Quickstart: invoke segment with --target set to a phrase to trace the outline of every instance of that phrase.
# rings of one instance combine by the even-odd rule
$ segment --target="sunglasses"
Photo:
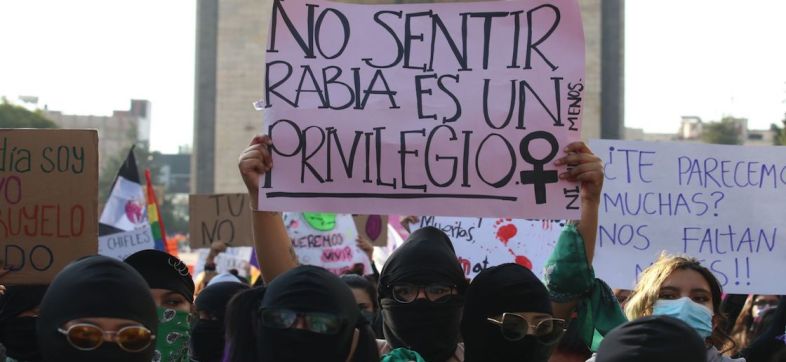
[[[289,329],[293,327],[300,317],[302,319],[305,329],[312,332],[321,334],[332,335],[339,333],[344,324],[344,320],[340,317],[335,315],[325,313],[313,312],[298,312],[287,309],[270,309],[262,308],[259,313],[261,324],[269,328],[284,329]]]
[[[423,290],[425,297],[430,301],[436,303],[443,303],[447,301],[451,295],[454,295],[456,288],[452,286],[441,284],[419,285],[405,283],[390,285],[389,287],[392,291],[393,299],[401,303],[410,303],[416,300],[419,295],[421,290]]]
[[[116,331],[105,331],[99,327],[92,324],[82,323],[73,325],[67,329],[58,328],[58,332],[66,336],[67,341],[75,348],[82,351],[90,351],[99,348],[105,341],[104,336],[110,336],[110,340],[115,343],[123,350],[127,352],[141,352],[151,345],[155,337],[150,330],[142,326],[130,326],[124,327]]]
[[[491,323],[500,326],[503,337],[507,340],[512,341],[518,341],[529,335],[536,337],[542,343],[549,345],[556,343],[564,333],[566,329],[566,323],[563,319],[549,318],[540,320],[535,323],[531,320],[532,317],[526,313],[504,313],[500,316],[495,318],[486,318]]]

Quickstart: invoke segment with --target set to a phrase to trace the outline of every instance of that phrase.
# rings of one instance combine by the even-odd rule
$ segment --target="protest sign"
[[[547,220],[532,220],[501,218],[464,218],[423,216],[414,227],[418,228],[433,226],[445,232],[452,242],[458,258],[467,278],[472,279],[480,272],[490,267],[506,263],[516,263],[526,267],[534,272],[542,280],[544,266],[554,247],[560,235],[564,222]]]
[[[783,294],[786,289],[781,281],[770,276],[785,273],[786,251],[782,227],[785,213],[783,207],[786,203],[786,151],[783,147],[754,147],[598,140],[591,142],[591,147],[606,162],[605,179],[600,208],[600,221],[594,266],[597,274],[613,287],[631,289],[643,269],[650,265],[662,251],[696,257],[713,272],[727,293]]]
[[[247,278],[250,274],[250,261],[253,251],[253,247],[228,247],[225,251],[220,253],[215,257],[214,261],[216,265],[216,273],[227,273],[234,269],[238,271],[238,275]],[[194,272],[193,276],[195,277],[204,270],[205,263],[210,250],[206,248],[198,249],[198,258],[194,268]]]
[[[98,254],[115,258],[121,261],[132,254],[139,251],[149,249],[155,249],[155,242],[149,225],[145,225],[139,228],[129,231],[106,235],[99,237],[98,250]]]
[[[361,214],[419,214],[454,216],[500,216],[524,218],[578,218],[578,185],[557,178],[567,168],[553,165],[568,143],[579,139],[584,85],[584,39],[577,0],[532,0],[462,3],[358,5],[316,0],[274,0],[266,57],[265,98],[255,104],[265,112],[266,131],[275,140],[271,150],[277,166],[260,179],[260,206],[269,211],[303,210],[334,211]]]
[[[321,266],[339,276],[344,272],[353,268],[354,264],[362,264],[364,268],[364,274],[372,274],[370,261],[365,253],[357,247],[356,242],[358,233],[351,215],[347,214],[317,213],[296,213],[288,212],[283,215],[285,225],[298,259],[301,264]]]
[[[253,235],[250,202],[247,194],[237,194],[193,195],[189,195],[189,211],[190,217],[189,222],[190,244],[192,248],[209,248],[213,241],[222,241],[232,246],[253,246]]]
[[[371,241],[372,245],[377,246],[386,246],[387,244],[388,236],[387,229],[389,217],[386,215],[355,215],[353,217],[358,234],[366,238]]]
[[[0,263],[13,271],[2,278],[3,284],[47,284],[68,263],[80,257],[96,253],[98,242],[97,230],[98,146],[97,132],[93,130],[54,130],[0,129]]]

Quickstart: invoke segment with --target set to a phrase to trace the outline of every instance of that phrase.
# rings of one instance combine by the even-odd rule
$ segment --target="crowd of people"
[[[255,245],[262,275],[254,285],[236,275],[211,273],[195,283],[184,262],[160,250],[143,250],[121,261],[102,256],[88,256],[70,263],[46,286],[7,286],[0,289],[0,339],[7,362],[46,361],[192,361],[205,362],[278,361],[374,362],[421,361],[435,362],[656,361],[733,361],[766,362],[786,361],[786,298],[773,295],[726,295],[710,270],[693,258],[664,254],[641,274],[638,284],[631,291],[613,290],[595,276],[592,266],[598,220],[598,209],[604,176],[602,163],[582,141],[568,145],[558,163],[573,166],[559,177],[580,183],[581,218],[566,225],[545,268],[543,282],[530,270],[515,263],[486,268],[470,282],[466,280],[449,237],[437,228],[416,229],[373,275],[335,275],[317,266],[299,265],[280,213],[255,211],[253,217]],[[239,169],[256,211],[259,177],[272,170],[271,137],[257,136],[239,158]]]

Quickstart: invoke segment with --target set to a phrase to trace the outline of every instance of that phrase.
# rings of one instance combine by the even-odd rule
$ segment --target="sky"
[[[131,99],[146,99],[152,102],[151,147],[166,153],[176,153],[178,146],[192,143],[196,0],[0,0],[0,95],[12,100],[20,95],[39,96],[41,105],[70,114],[110,115],[113,110],[128,110]],[[786,28],[782,24],[786,1],[752,0],[634,0],[626,2],[625,126],[644,129],[648,132],[676,133],[682,115],[698,116],[705,120],[716,120],[725,115],[749,118],[750,127],[762,129],[782,119],[786,109]]]

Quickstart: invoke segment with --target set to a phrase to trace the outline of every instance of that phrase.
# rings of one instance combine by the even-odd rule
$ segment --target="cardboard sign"
[[[54,130],[0,129],[0,260],[4,267],[10,268],[12,272],[2,277],[2,284],[47,284],[65,265],[82,256],[96,254],[98,242],[97,228],[98,146],[97,132],[93,130]]]
[[[115,258],[122,261],[127,257],[139,251],[149,249],[155,249],[155,242],[149,225],[135,230],[107,235],[99,237],[98,254]]]
[[[365,253],[357,247],[356,242],[358,233],[351,215],[347,214],[317,213],[293,213],[289,212],[283,214],[284,221],[295,252],[301,264],[320,266],[338,275],[353,268],[355,264],[362,264],[364,268],[364,274],[372,274],[370,261]]]
[[[249,199],[247,194],[236,194],[194,195],[189,195],[189,206],[190,218],[189,222],[190,244],[192,248],[209,248],[213,241],[222,241],[227,243],[231,246],[253,246],[252,220]]]
[[[424,216],[420,218],[419,225],[412,225],[416,228],[431,226],[438,228],[447,234],[453,243],[456,253],[468,279],[474,278],[478,273],[490,267],[507,263],[515,263],[526,267],[534,272],[539,278],[543,279],[543,272],[545,264],[553,249],[565,224],[563,221],[511,219],[507,218],[461,218]]]
[[[579,217],[579,186],[557,178],[567,168],[553,165],[567,144],[579,139],[584,85],[584,40],[579,6],[577,0],[532,0],[460,3],[358,5],[318,0],[274,0],[266,57],[265,93],[256,106],[265,110],[266,131],[274,140],[272,151],[276,166],[260,180],[260,205],[269,211],[308,210],[369,214],[412,214],[562,219]]]
[[[606,161],[606,175],[600,207],[600,223],[594,263],[597,275],[614,287],[631,289],[642,271],[652,263],[662,251],[695,257],[714,273],[726,293],[745,294],[784,294],[786,287],[780,279],[771,277],[786,273],[786,231],[784,227],[786,196],[786,147],[755,147],[598,140],[591,143],[592,149]]]
[[[238,275],[247,278],[250,276],[250,259],[253,251],[253,247],[229,247],[226,251],[219,254],[215,257],[214,261],[216,265],[216,273],[229,273],[230,270],[235,269],[238,271]],[[205,263],[210,250],[206,248],[198,249],[198,259],[195,265],[193,277],[195,277],[204,270]]]
[[[386,215],[355,215],[353,217],[358,234],[370,240],[374,246],[386,246],[388,238],[387,228],[389,217]]]

